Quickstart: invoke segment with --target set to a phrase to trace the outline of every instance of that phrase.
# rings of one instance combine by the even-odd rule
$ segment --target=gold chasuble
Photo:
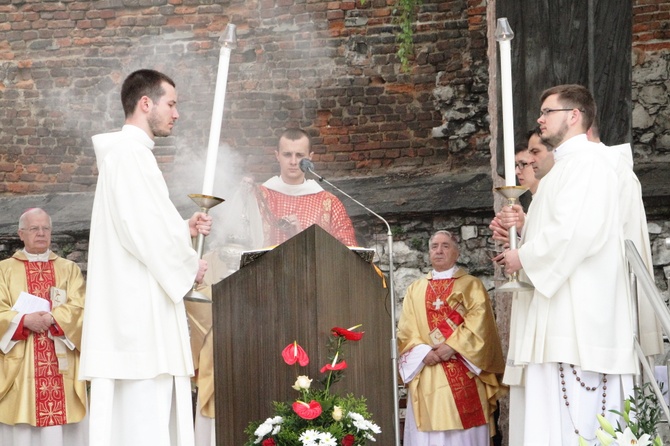
[[[12,337],[13,346],[5,353],[0,353],[2,357],[0,372],[0,423],[9,425],[24,424],[39,427],[55,426],[82,421],[86,413],[86,386],[84,382],[78,381],[76,375],[79,365],[78,352],[65,347],[61,355],[60,370],[58,357],[53,338],[47,333],[34,333],[23,327],[22,319]],[[11,258],[0,262],[0,333],[6,333],[18,312],[11,310],[22,290],[49,301],[56,324],[51,326],[49,331],[52,336],[65,336],[79,349],[81,339],[81,328],[84,300],[84,280],[76,264],[51,253],[47,262],[29,262],[20,250]],[[66,293],[66,302],[58,306],[50,300],[53,289]]]
[[[449,360],[434,366],[424,366],[408,385],[417,428],[422,432],[434,431],[459,430],[489,424],[491,435],[496,431],[492,415],[497,406],[497,401],[504,393],[504,388],[499,384],[497,376],[505,370],[501,345],[488,295],[481,281],[459,269],[452,279],[434,280],[430,274],[412,283],[407,291],[398,328],[399,351],[403,355],[419,345],[433,345],[437,342],[444,342],[455,350],[457,354]],[[481,369],[479,375],[475,374],[475,369]]]

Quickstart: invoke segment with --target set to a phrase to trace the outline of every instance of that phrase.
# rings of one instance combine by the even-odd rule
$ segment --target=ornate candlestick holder
[[[518,280],[518,272],[514,272],[509,277],[507,282],[499,287],[496,288],[496,291],[505,292],[511,292],[535,289],[531,284],[524,282]],[[496,188],[496,191],[502,195],[507,199],[507,205],[511,207],[515,204],[521,195],[529,189],[523,186],[503,186]],[[516,226],[512,226],[508,230],[509,245],[511,249],[517,249],[517,233]]]
[[[210,209],[223,202],[224,199],[208,195],[200,194],[189,194],[189,196],[200,208],[201,212],[208,214]],[[212,303],[212,300],[202,293],[196,290],[198,284],[194,282],[192,289],[184,296],[184,300],[189,301],[205,303]],[[196,251],[198,254],[199,258],[202,258],[204,247],[204,234],[198,234],[196,242]]]

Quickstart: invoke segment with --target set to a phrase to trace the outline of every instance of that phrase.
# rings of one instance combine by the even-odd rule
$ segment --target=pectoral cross
[[[439,311],[442,305],[444,305],[444,303],[438,296],[438,299],[432,303],[436,311]]]

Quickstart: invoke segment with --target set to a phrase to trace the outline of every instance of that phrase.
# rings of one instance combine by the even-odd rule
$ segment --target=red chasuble
[[[474,378],[458,353],[449,360],[441,363],[450,386],[463,427],[464,429],[487,424]],[[431,332],[437,328],[446,340],[464,320],[457,308],[450,307],[447,303],[448,298],[451,294],[456,278],[438,280],[431,279],[426,290],[426,312]]]
[[[258,194],[260,209],[263,220],[265,243],[270,246],[280,244],[297,234],[296,228],[286,224],[283,218],[290,215],[297,215],[301,228],[305,229],[313,224],[317,224],[347,246],[357,246],[354,230],[350,219],[342,203],[331,193],[324,191],[318,193],[296,196],[287,195],[262,186],[260,186]]]
[[[34,354],[36,423],[37,427],[42,427],[66,424],[67,420],[63,377],[59,372],[59,367],[53,340],[48,337],[47,333],[34,333],[33,339],[34,345]],[[26,274],[29,293],[50,301],[50,288],[55,285],[55,277],[53,261],[43,262],[25,262]]]

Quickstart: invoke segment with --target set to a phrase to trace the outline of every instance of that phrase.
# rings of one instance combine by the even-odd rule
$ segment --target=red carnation
[[[309,364],[309,358],[307,354],[303,348],[297,344],[297,340],[293,343],[288,345],[282,352],[282,356],[287,365],[292,365],[298,362],[300,366],[305,366]]]
[[[261,446],[276,446],[276,443],[274,439],[273,438],[269,438],[262,441]],[[351,444],[353,444],[352,442]]]
[[[325,373],[327,371],[334,371],[346,369],[347,367],[346,360],[345,362],[344,360],[340,362],[335,364],[334,365],[329,363],[329,364],[324,365],[320,370],[321,373]]]
[[[302,418],[307,420],[311,420],[317,418],[322,412],[322,408],[318,401],[312,400],[309,404],[301,401],[297,401],[293,403],[292,407],[295,413]]]
[[[352,341],[357,341],[362,339],[364,332],[356,332],[351,330],[360,327],[360,325],[346,329],[339,327],[333,327],[331,331],[332,331],[335,336],[343,337],[347,340]]]
[[[355,439],[354,435],[350,434],[346,434],[342,439],[342,446],[353,446],[355,441]]]

